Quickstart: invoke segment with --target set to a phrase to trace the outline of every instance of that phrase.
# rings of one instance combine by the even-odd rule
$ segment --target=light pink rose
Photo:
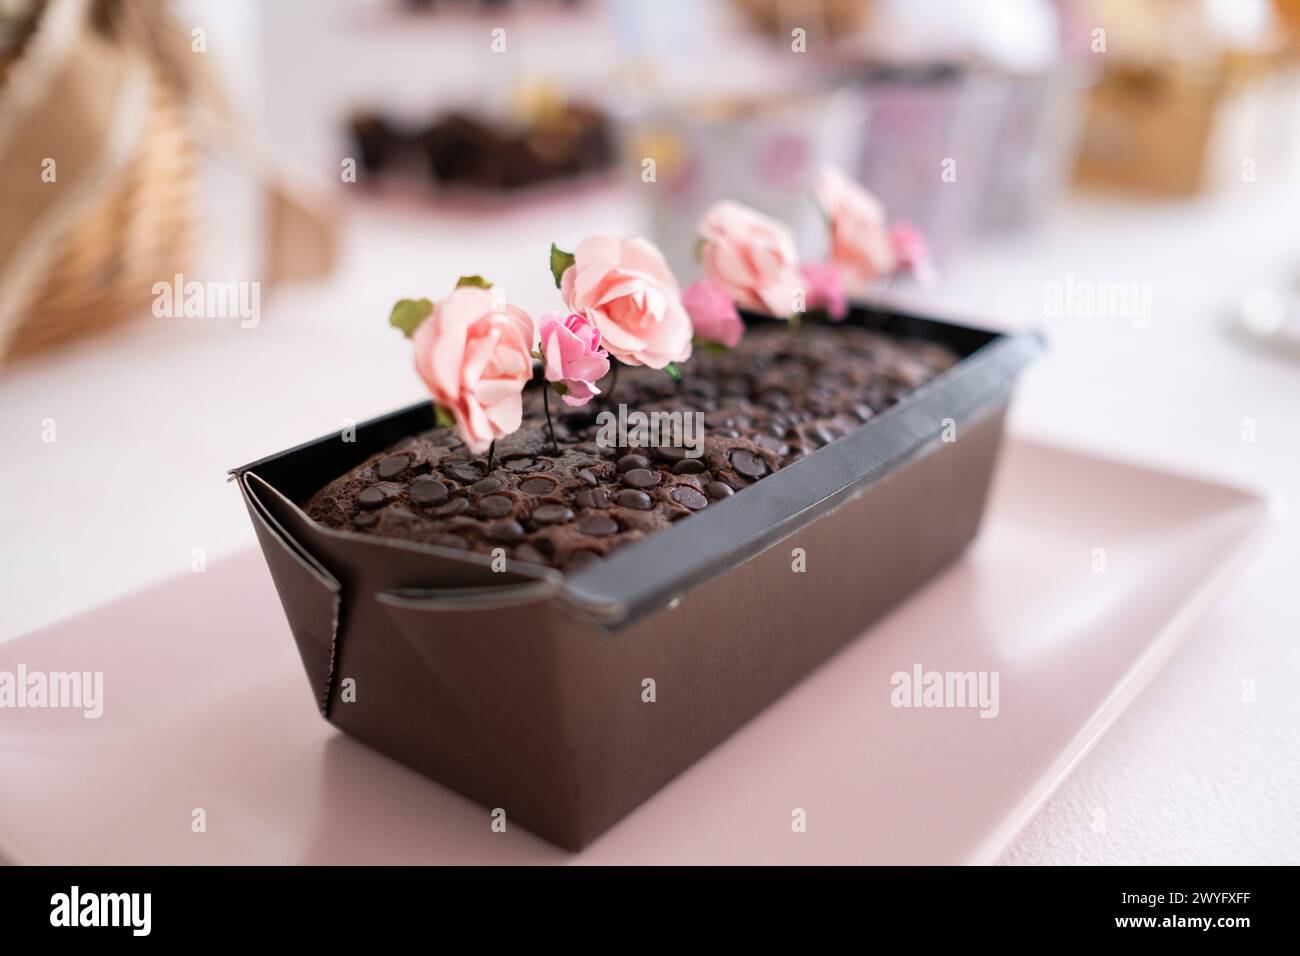
[[[540,349],[543,356],[545,379],[549,382],[564,384],[566,391],[562,396],[564,402],[571,406],[583,406],[601,392],[594,384],[610,372],[608,352],[600,348],[600,331],[586,315],[558,310],[543,315],[539,321]]]
[[[752,209],[732,201],[714,203],[699,225],[701,265],[706,278],[721,285],[740,307],[788,318],[794,310],[797,292],[803,287],[798,271],[798,257],[791,234],[781,223]]]
[[[900,221],[891,226],[889,233],[890,240],[899,268],[911,272],[918,281],[927,284],[935,280],[935,270],[926,238],[920,230],[910,223]]]
[[[695,335],[707,341],[717,343],[733,349],[744,335],[745,327],[732,298],[720,284],[707,280],[700,280],[687,287],[683,294],[682,299],[693,325]]]
[[[816,200],[829,221],[831,239],[829,261],[841,268],[846,279],[856,282],[867,282],[887,276],[896,270],[897,264],[896,254],[890,240],[884,208],[873,195],[835,169],[829,167],[821,169],[815,184]]]
[[[469,286],[458,288],[436,305],[431,315],[418,326],[413,337],[416,369],[430,391],[435,402],[451,412],[466,446],[477,455],[487,450],[493,440],[517,430],[522,420],[522,390],[532,376],[533,321],[520,308],[499,303],[488,290]]]
[[[679,287],[658,249],[646,240],[591,237],[577,245],[574,262],[561,276],[561,295],[570,310],[587,316],[599,331],[602,345],[616,358],[628,365],[643,365],[658,369],[674,362],[683,362],[691,355],[691,322],[681,301]]]
[[[841,273],[838,267],[829,263],[806,263],[800,269],[805,282],[806,304],[808,309],[824,309],[833,321],[841,321],[847,316],[848,306]]]

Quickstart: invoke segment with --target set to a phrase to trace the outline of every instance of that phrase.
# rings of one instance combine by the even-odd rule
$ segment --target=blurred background
[[[808,261],[824,254],[824,229],[808,195],[816,168],[834,163],[877,194],[893,219],[911,220],[930,237],[938,281],[879,290],[920,310],[998,327],[1043,327],[1052,351],[1028,376],[1012,417],[1014,433],[1266,489],[1285,518],[1285,493],[1300,486],[1300,205],[1300,0],[130,0],[0,0],[0,556],[5,582],[0,641],[251,545],[252,533],[226,469],[423,397],[405,342],[385,324],[395,298],[442,295],[460,274],[484,274],[533,314],[558,304],[545,254],[594,233],[645,234],[661,246],[684,284],[696,277],[691,254],[697,217],[713,199],[739,198],[787,221]],[[1293,521],[1249,595],[1260,633],[1293,633],[1298,618],[1282,572],[1300,561]],[[230,288],[232,298],[184,307],[189,282]]]

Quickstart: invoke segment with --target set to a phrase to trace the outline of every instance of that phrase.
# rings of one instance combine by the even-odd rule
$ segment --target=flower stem
[[[489,449],[487,465],[487,472],[490,473],[493,469],[494,464],[495,446],[496,442],[495,439],[491,443]]]
[[[550,386],[548,384],[543,386],[543,400],[545,416],[550,434],[552,444],[553,454],[558,456],[559,452],[553,425],[549,408],[549,400]]]

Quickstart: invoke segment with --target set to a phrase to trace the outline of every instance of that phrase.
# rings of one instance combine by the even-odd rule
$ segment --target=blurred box
[[[827,244],[826,224],[811,197],[817,168],[827,164],[854,170],[865,118],[861,103],[853,96],[819,89],[748,95],[731,95],[661,103],[627,124],[626,158],[644,178],[651,159],[657,188],[647,193],[653,238],[678,276],[696,273],[695,253],[699,221],[712,203],[727,198],[755,207],[789,226],[800,252],[810,259],[821,253]]]
[[[1283,52],[1232,52],[1203,64],[1170,62],[1116,65],[1104,70],[1090,97],[1074,181],[1080,186],[1166,196],[1188,196],[1230,181],[1242,182],[1281,168],[1289,161],[1295,136],[1300,71],[1293,57]]]

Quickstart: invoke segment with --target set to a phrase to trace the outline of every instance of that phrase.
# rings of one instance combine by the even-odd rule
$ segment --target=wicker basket
[[[265,200],[260,240],[266,240],[258,279],[269,284],[320,277],[334,268],[338,234],[328,199],[304,171],[288,169],[262,145],[224,100],[217,80],[168,16],[163,0],[40,0],[25,32],[0,23],[0,43],[10,41],[9,53],[0,50],[0,255],[0,363],[147,315],[155,284],[190,270],[200,233],[198,196],[204,163],[215,158],[238,170]],[[48,182],[35,173],[56,157],[57,172]]]
[[[140,314],[150,300],[153,282],[186,270],[191,250],[197,153],[176,92],[156,81],[151,84],[149,113],[141,140],[117,177],[95,204],[67,225],[53,245],[41,277],[18,307],[19,321],[8,343],[6,359],[15,359],[110,328]]]
[[[0,63],[0,85],[27,83],[22,101],[30,115],[20,118],[6,150],[0,152],[0,173],[24,193],[9,198],[21,207],[10,227],[25,230],[9,248],[0,357],[9,361],[112,327],[142,313],[155,282],[184,270],[189,261],[194,225],[198,148],[186,111],[187,90],[166,68],[166,60],[150,55],[141,36],[140,13],[161,17],[163,9],[147,4],[130,9],[110,0],[52,0],[41,5],[29,36]],[[30,172],[36,155],[56,147],[60,149],[58,184],[44,182]],[[104,115],[91,101],[101,76],[124,78]],[[77,116],[70,133],[44,135],[52,126],[41,117]],[[135,110],[125,133],[114,129],[119,111]],[[75,133],[80,122],[86,126],[84,157]],[[118,154],[110,163],[100,156],[108,142]],[[57,61],[51,65],[26,62],[38,58]],[[64,184],[63,167],[73,170]]]

